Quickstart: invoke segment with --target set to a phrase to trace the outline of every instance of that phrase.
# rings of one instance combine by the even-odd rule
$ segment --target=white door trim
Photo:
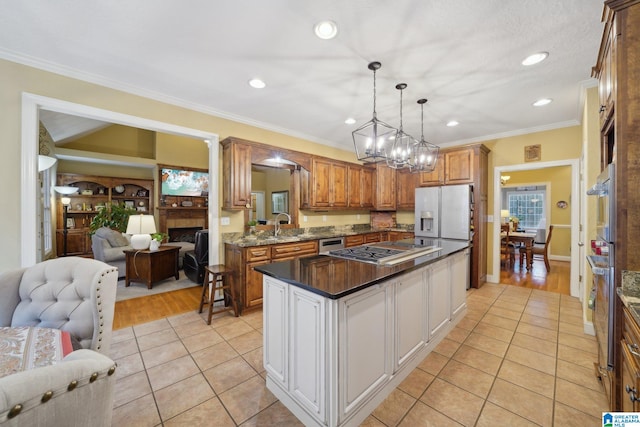
[[[580,204],[576,199],[580,194],[579,182],[580,170],[580,164],[579,159],[569,159],[545,162],[540,162],[494,167],[494,178],[493,183],[494,187],[493,228],[493,255],[492,275],[487,277],[488,282],[499,283],[500,279],[500,259],[498,251],[500,246],[500,217],[499,213],[501,208],[501,190],[500,175],[505,172],[509,172],[542,169],[552,167],[567,166],[571,166],[571,193],[574,197],[570,200],[571,232],[570,279],[570,288],[571,296],[580,297],[579,292],[579,274],[584,274],[584,272],[579,272],[578,266],[580,265],[578,257],[580,253],[578,244],[580,240],[579,226],[580,222]]]
[[[37,244],[39,224],[37,224],[37,206],[38,200],[37,183],[38,179],[37,158],[39,147],[39,110],[43,108],[49,110],[153,131],[202,139],[209,147],[209,173],[213,184],[218,182],[219,164],[219,136],[213,133],[129,115],[29,93],[22,92],[21,175],[21,267],[33,266],[37,261]],[[217,248],[219,244],[219,199],[217,191],[210,191],[208,204],[209,242],[210,247]],[[218,250],[209,250],[210,264],[218,264]],[[211,189],[218,189],[212,184]]]

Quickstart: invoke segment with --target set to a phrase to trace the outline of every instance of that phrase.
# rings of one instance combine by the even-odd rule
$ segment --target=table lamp
[[[503,221],[503,223],[508,223],[509,221],[510,214],[509,210],[504,210],[503,208],[500,212],[500,215]]]
[[[151,241],[151,234],[156,232],[155,221],[153,215],[145,215],[142,214],[138,215],[131,215],[129,218],[126,231],[127,234],[131,234],[131,248],[138,250],[143,250],[148,249]]]

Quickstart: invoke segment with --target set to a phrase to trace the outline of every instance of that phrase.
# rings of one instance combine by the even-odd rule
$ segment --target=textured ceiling
[[[152,0],[94,2],[75,0],[33,0],[17,2],[2,0],[0,4],[0,57],[14,61],[338,147],[352,150],[351,131],[371,118],[373,103],[372,73],[366,67],[371,60],[383,63],[377,74],[377,118],[398,127],[399,123],[399,93],[394,86],[401,81],[409,84],[404,93],[404,131],[420,138],[420,109],[416,102],[420,98],[429,98],[425,108],[425,139],[444,146],[578,124],[581,118],[581,88],[595,84],[589,75],[595,62],[602,32],[602,0],[398,0],[394,1],[374,0],[193,0],[188,2]],[[320,40],[313,35],[313,24],[328,18],[339,24],[339,34],[334,40]],[[550,58],[538,65],[526,68],[520,64],[527,55],[546,50]],[[254,90],[246,82],[255,76],[266,80],[267,88]],[[551,104],[542,108],[531,107],[534,101],[543,97],[554,98]],[[456,119],[461,125],[447,128],[445,122]],[[348,116],[356,119],[354,126],[343,123]]]

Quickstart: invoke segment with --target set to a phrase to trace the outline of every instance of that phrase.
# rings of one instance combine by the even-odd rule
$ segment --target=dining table
[[[514,242],[523,243],[525,251],[526,257],[526,267],[529,272],[532,268],[533,260],[532,253],[532,249],[536,235],[536,233],[514,231],[508,233],[509,242]],[[501,233],[501,237],[506,237],[506,232]]]

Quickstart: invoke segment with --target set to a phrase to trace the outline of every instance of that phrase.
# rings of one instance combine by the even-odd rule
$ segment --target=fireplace
[[[204,229],[201,227],[175,227],[173,228],[168,228],[169,242],[184,242],[195,243],[195,235],[196,231]]]

